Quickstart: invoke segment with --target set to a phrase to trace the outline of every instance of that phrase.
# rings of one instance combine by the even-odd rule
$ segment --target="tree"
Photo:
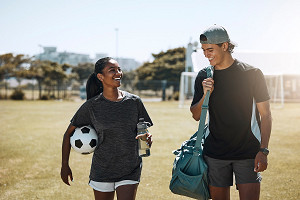
[[[38,83],[39,93],[39,99],[43,98],[42,97],[42,86],[45,85],[48,90],[48,94],[49,96],[52,90],[54,93],[54,87],[56,84],[59,89],[58,83],[62,77],[65,77],[60,73],[64,73],[62,69],[61,65],[59,65],[55,62],[47,61],[35,60],[31,62],[30,70],[30,76],[36,79]]]
[[[57,98],[60,98],[60,91],[63,84],[67,77],[67,76],[64,70],[63,69],[62,65],[58,64],[57,62],[47,61],[42,61],[41,60],[42,64],[41,66],[44,73],[44,77],[45,77],[42,81],[42,82],[46,87],[48,91],[48,95],[50,96],[52,91],[53,98],[54,96],[55,98],[55,88],[56,86],[57,94]]]
[[[73,66],[70,65],[65,63],[65,64],[62,65],[62,68],[66,75],[66,78],[64,80],[63,89],[64,93],[63,98],[65,99],[67,95],[66,96],[66,92],[67,86],[71,86],[72,85],[72,81],[74,80],[78,80],[79,78],[78,74],[72,72]],[[72,69],[71,70],[72,73],[68,73],[68,69]]]
[[[55,62],[52,62],[50,63],[51,69],[48,75],[51,80],[53,81],[57,88],[57,98],[60,98],[60,91],[64,81],[67,77],[64,70],[63,69],[62,65],[59,64]]]
[[[56,86],[57,96],[57,98],[60,98],[60,91],[62,90],[64,91],[63,98],[67,97],[66,96],[65,91],[66,88],[65,85],[68,80],[72,79],[77,77],[78,76],[71,73],[72,74],[67,75],[66,70],[72,66],[65,64],[62,65],[55,62],[48,61],[42,60],[44,61],[38,60],[32,60],[31,64],[29,69],[28,78],[32,78],[36,79],[38,83],[39,93],[39,99],[43,98],[42,97],[42,86],[44,85],[45,87],[48,91],[48,95],[49,97],[52,91],[53,96],[55,96],[54,94],[55,90],[55,86]]]
[[[5,81],[5,99],[7,99],[8,98],[7,93],[8,87],[6,79],[7,79],[13,76],[14,71],[15,73],[16,64],[15,66],[16,61],[14,60],[16,60],[13,54],[12,53],[8,53],[6,54],[0,55],[0,81]],[[20,57],[19,55],[18,58]]]
[[[78,65],[72,68],[72,72],[78,74],[79,80],[81,83],[82,85],[86,79],[87,80],[90,74],[94,72],[94,64],[90,63],[79,63]]]
[[[10,76],[9,75],[13,70],[13,66],[12,62],[13,58],[13,54],[11,53],[6,54],[0,55],[0,81],[3,81],[6,77]]]
[[[134,88],[132,87],[136,84],[137,80],[135,80],[136,75],[136,71],[132,71],[134,70],[130,71],[123,71],[122,84],[121,83],[123,89],[133,92]]]
[[[27,70],[25,66],[25,65],[30,63],[31,58],[22,54],[19,54],[14,57],[13,57],[12,61],[13,67],[12,76],[15,77],[18,83],[19,87],[20,87],[22,79],[27,77]]]
[[[6,80],[11,77],[15,77],[19,84],[19,86],[20,86],[22,78],[25,78],[27,73],[27,69],[24,66],[24,64],[28,64],[29,63],[31,58],[22,54],[19,54],[15,56],[11,53],[7,53],[7,54],[0,55],[0,81],[1,81],[5,80],[5,91],[6,89],[5,96],[6,100],[7,98],[7,90],[8,88]]]
[[[37,80],[39,91],[39,99],[41,99],[42,95],[42,86],[45,78],[46,70],[45,70],[48,66],[49,65],[49,61],[33,60],[32,62],[31,60],[31,65],[30,65],[28,77],[31,78],[35,78]]]
[[[170,85],[175,85],[177,86],[180,80],[181,71],[182,72],[183,72],[185,68],[185,53],[186,49],[184,47],[181,47],[177,48],[168,50],[165,52],[161,52],[157,54],[153,54],[151,55],[155,58],[153,62],[147,62],[145,63],[140,67],[136,70],[138,80],[144,80],[148,81],[159,80],[167,80],[169,86]],[[155,90],[156,86],[153,86],[150,88]]]

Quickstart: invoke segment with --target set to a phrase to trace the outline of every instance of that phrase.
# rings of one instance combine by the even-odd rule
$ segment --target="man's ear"
[[[100,73],[99,74],[98,72],[97,77],[101,82],[103,79],[103,75]]]
[[[222,50],[225,52],[228,50],[229,44],[228,42],[224,42],[222,45]]]

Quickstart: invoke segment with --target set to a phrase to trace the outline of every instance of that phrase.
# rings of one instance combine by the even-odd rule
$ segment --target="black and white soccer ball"
[[[70,138],[70,142],[73,149],[77,152],[83,154],[88,154],[93,153],[98,143],[98,137],[95,130],[90,126],[82,126],[84,127],[80,127],[76,128],[73,134]]]

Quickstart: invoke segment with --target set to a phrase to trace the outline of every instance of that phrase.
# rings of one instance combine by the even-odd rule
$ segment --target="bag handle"
[[[196,148],[200,150],[201,142],[202,139],[204,134],[205,123],[208,107],[210,92],[211,91],[207,91],[206,95],[203,102],[202,106],[201,110],[202,108],[199,124],[197,134],[197,139],[195,145]],[[209,66],[206,68],[207,78],[212,78],[213,76],[213,70],[214,70],[213,66]]]

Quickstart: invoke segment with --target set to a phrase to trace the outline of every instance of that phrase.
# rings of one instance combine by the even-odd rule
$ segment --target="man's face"
[[[202,49],[205,56],[209,60],[210,64],[211,65],[217,67],[222,67],[222,65],[224,61],[225,52],[224,47],[225,44],[224,44],[220,47],[216,44],[202,44]]]

